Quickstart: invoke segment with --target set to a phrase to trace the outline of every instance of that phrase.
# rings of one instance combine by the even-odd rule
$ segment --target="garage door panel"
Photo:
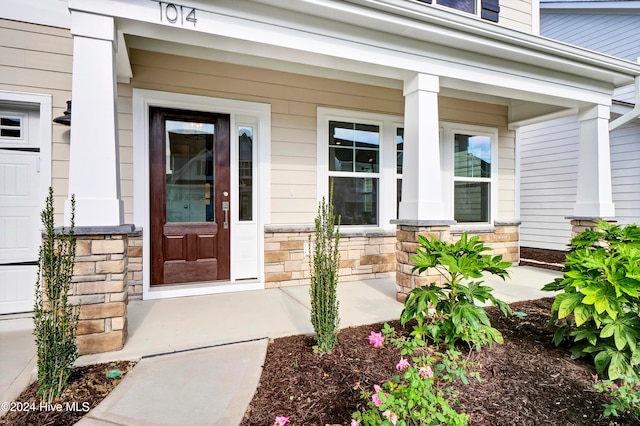
[[[24,312],[28,312],[33,310],[35,286],[37,275],[37,266],[24,266],[18,265],[4,266],[0,265],[0,302],[0,314]]]
[[[0,314],[32,311],[34,300],[34,289],[36,278],[41,225],[40,218],[40,176],[38,171],[39,153],[12,149],[0,149]]]
[[[39,230],[41,227],[38,215],[35,213],[36,209],[21,208],[8,209],[4,208],[0,208],[0,264],[30,261],[37,260],[40,241],[39,236]]]
[[[0,206],[5,207],[39,207],[39,175],[37,169],[39,158],[39,153],[0,150]]]

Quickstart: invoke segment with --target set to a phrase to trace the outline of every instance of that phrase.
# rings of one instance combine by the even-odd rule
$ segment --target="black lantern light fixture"
[[[67,99],[66,104],[67,102],[67,108],[63,115],[55,118],[53,120],[54,123],[62,124],[63,125],[70,126],[71,124],[71,107],[72,101]]]

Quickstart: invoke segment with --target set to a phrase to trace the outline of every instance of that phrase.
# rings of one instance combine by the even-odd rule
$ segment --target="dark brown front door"
[[[201,282],[230,279],[230,193],[229,115],[150,107],[150,198],[151,246],[151,285]]]

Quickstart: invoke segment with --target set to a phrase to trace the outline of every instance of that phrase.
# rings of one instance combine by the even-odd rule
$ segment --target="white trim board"
[[[39,113],[38,132],[37,139],[39,143],[40,153],[40,180],[41,210],[45,205],[46,195],[51,184],[52,164],[52,96],[49,94],[39,94],[22,92],[6,91],[0,91],[0,103],[4,103],[25,106],[36,107]]]
[[[270,223],[270,186],[271,105],[260,103],[140,89],[133,89],[134,200],[134,224],[143,230],[143,299],[149,299],[201,295],[232,291],[264,289],[264,225]],[[238,140],[237,125],[251,123],[256,127],[255,149],[256,153],[257,181],[256,193],[257,205],[254,209],[254,221],[250,222],[255,226],[255,259],[257,280],[236,281],[243,278],[235,266],[240,254],[240,249],[232,234],[231,247],[231,276],[228,282],[215,282],[196,284],[165,286],[150,288],[150,232],[149,189],[149,122],[148,111],[151,106],[221,113],[230,115],[230,141]],[[238,194],[232,196],[232,229],[239,226],[237,215]],[[231,161],[234,165],[238,158],[237,144],[231,144]],[[237,168],[232,168],[231,184],[238,186]]]

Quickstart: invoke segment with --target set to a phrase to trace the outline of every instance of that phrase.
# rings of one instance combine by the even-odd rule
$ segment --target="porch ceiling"
[[[284,2],[268,0],[240,0],[198,3],[198,28],[159,22],[157,3],[139,0],[73,0],[70,9],[116,16],[118,31],[126,35],[126,43],[132,47],[285,71],[361,82],[385,87],[402,88],[404,81],[416,73],[439,75],[442,95],[475,99],[509,105],[514,123],[534,120],[539,117],[575,109],[586,104],[610,105],[612,88],[632,83],[634,75],[640,75],[639,65],[497,26],[453,13],[399,0],[301,0]]]

